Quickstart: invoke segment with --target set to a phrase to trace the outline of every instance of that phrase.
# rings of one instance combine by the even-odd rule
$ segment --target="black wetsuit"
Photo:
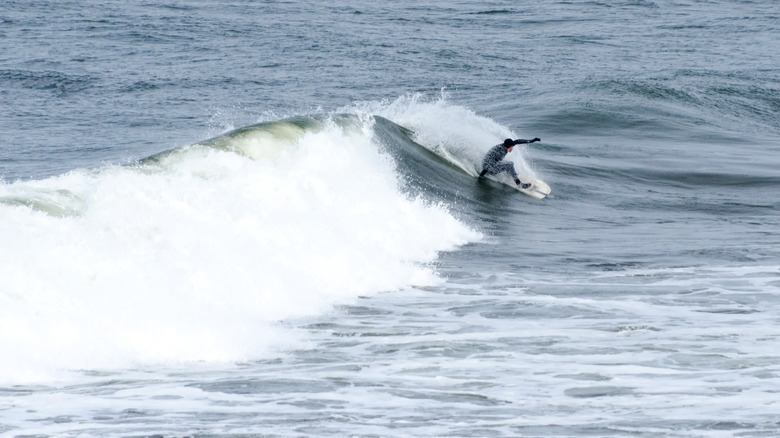
[[[512,162],[506,161],[502,161],[508,153],[508,148],[503,144],[498,144],[490,149],[483,160],[483,170],[480,176],[484,176],[486,174],[494,175],[503,172],[509,172],[515,181],[518,177]]]
[[[519,180],[513,163],[508,161],[503,161],[509,151],[509,148],[519,144],[525,144],[540,141],[539,137],[531,140],[518,139],[518,140],[507,139],[501,144],[496,145],[490,149],[483,160],[483,169],[480,174],[481,177],[487,174],[493,175],[504,172],[508,172],[510,174],[517,185],[526,188],[531,184],[524,184]]]

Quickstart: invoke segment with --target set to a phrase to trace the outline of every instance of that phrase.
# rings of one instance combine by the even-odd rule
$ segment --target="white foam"
[[[276,325],[281,320],[320,313],[358,296],[435,281],[435,274],[427,266],[437,255],[481,236],[456,220],[442,207],[402,196],[391,160],[374,144],[369,125],[349,131],[331,124],[320,131],[303,133],[296,141],[282,141],[272,159],[264,159],[256,144],[268,150],[269,136],[245,136],[233,145],[245,155],[197,146],[169,156],[156,166],[110,167],[92,172],[78,171],[45,180],[0,185],[0,197],[45,191],[80,200],[62,217],[21,206],[0,205],[0,349],[2,382],[33,382],[54,378],[60,370],[130,367],[134,365],[194,361],[237,361],[264,357],[279,349],[295,347],[299,336]]]

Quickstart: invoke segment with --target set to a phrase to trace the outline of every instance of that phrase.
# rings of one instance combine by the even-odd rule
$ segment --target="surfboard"
[[[507,183],[519,191],[534,198],[539,199],[543,199],[551,193],[551,189],[549,185],[539,179],[527,176],[519,176],[519,179],[524,183],[530,183],[531,185],[528,189],[524,189],[514,183],[514,181]]]

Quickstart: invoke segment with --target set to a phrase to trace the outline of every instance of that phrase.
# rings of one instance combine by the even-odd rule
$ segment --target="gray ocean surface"
[[[780,9],[774,1],[711,0],[363,2],[355,1],[1,1],[0,6],[0,347],[0,436],[51,437],[345,437],[579,437],[584,436],[685,437],[780,437]],[[539,202],[499,183],[475,179],[481,154],[507,136],[543,139],[509,155],[523,172],[548,182],[553,194]]]

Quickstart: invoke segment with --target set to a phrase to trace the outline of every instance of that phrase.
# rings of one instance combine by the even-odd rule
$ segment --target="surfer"
[[[514,146],[518,144],[526,144],[540,141],[539,137],[531,140],[518,139],[518,140],[507,139],[502,143],[495,146],[490,149],[483,160],[483,169],[479,176],[482,177],[487,174],[494,175],[503,172],[508,172],[513,178],[518,187],[526,189],[532,185],[528,183],[522,183],[519,179],[512,162],[506,161],[502,161],[508,153],[512,151]]]

